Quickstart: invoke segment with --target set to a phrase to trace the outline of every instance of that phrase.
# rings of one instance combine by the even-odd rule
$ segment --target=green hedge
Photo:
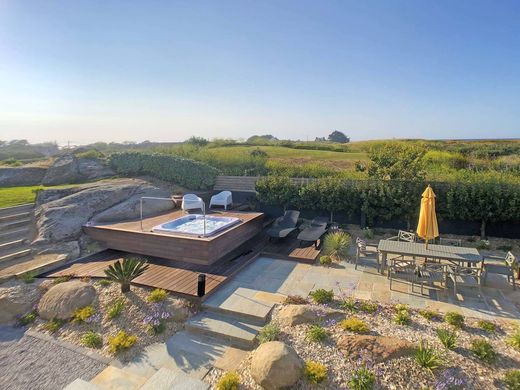
[[[110,165],[115,172],[121,175],[149,175],[165,181],[172,182],[189,189],[199,190],[211,188],[214,184],[218,171],[214,168],[200,162],[171,155],[153,154],[148,154],[136,152],[123,152],[110,155]]]
[[[384,220],[399,219],[411,222],[418,217],[421,195],[428,184],[424,182],[386,181],[360,180],[356,181],[332,178],[318,179],[301,186],[293,183],[288,177],[266,177],[259,180],[256,185],[259,200],[265,204],[333,212],[342,212],[351,215],[363,212],[370,225],[377,219]],[[469,182],[467,183],[431,183],[437,198],[437,213],[441,218],[481,223],[481,235],[485,237],[485,230],[487,222],[507,222],[520,220],[520,186],[516,184],[489,182]]]

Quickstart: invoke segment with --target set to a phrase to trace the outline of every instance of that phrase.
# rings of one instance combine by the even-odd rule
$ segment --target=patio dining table
[[[461,247],[455,246],[445,245],[429,244],[427,249],[425,243],[406,242],[402,241],[385,240],[381,240],[378,245],[378,251],[381,256],[381,263],[380,272],[383,273],[386,266],[388,255],[393,254],[401,256],[423,257],[427,259],[432,259],[445,260],[459,265],[462,263],[475,264],[482,261],[483,257],[476,248]]]

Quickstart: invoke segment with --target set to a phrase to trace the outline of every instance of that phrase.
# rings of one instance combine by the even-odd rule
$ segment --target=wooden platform
[[[204,266],[173,261],[166,259],[147,257],[149,267],[142,275],[132,281],[132,284],[137,285],[164,289],[188,297],[197,297],[197,291],[198,275],[202,273],[206,275],[206,295],[208,295],[249,263],[254,257],[254,253],[250,252],[240,256],[209,266]],[[56,270],[42,275],[44,277],[54,278],[62,276],[72,276],[76,278],[88,277],[93,278],[105,278],[104,271],[107,267],[128,254],[113,250],[106,250],[95,255],[86,257]]]
[[[92,238],[101,242],[108,248],[127,252],[202,265],[211,265],[231,252],[243,243],[248,241],[262,231],[263,213],[251,212],[211,211],[207,215],[214,215],[239,218],[241,222],[217,234],[207,237],[182,235],[156,232],[151,231],[154,226],[174,220],[187,214],[180,210],[176,210],[153,217],[145,218],[142,222],[137,220],[114,223],[98,224],[91,224],[84,227],[84,231]]]
[[[268,242],[262,250],[262,255],[271,256],[278,258],[307,263],[314,263],[319,256],[320,250],[315,248],[313,244],[306,243],[300,244],[299,240],[292,238],[285,238],[287,239],[272,242]]]

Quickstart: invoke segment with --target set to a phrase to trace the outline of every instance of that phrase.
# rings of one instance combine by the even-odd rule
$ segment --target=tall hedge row
[[[384,220],[399,219],[411,222],[418,217],[421,195],[427,184],[423,182],[387,181],[375,181],[369,180],[349,181],[334,178],[318,179],[302,186],[293,183],[288,177],[265,177],[258,181],[256,187],[260,201],[267,204],[305,209],[324,210],[331,212],[342,212],[349,215],[363,213],[368,223],[372,224],[376,219]],[[437,198],[437,211],[441,218],[481,223],[481,235],[485,237],[485,229],[488,222],[520,221],[520,187],[516,184],[489,182],[472,182],[470,183],[431,183]]]
[[[173,182],[184,187],[195,190],[201,190],[211,188],[214,184],[218,171],[214,168],[200,162],[171,155],[157,154],[148,154],[136,152],[123,152],[110,155],[110,164],[112,168],[118,174],[131,176],[138,175],[149,175],[165,181]]]

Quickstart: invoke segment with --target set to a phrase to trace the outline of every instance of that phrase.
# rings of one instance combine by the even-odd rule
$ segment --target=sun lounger
[[[315,217],[312,221],[309,227],[305,228],[298,234],[297,239],[301,241],[309,242],[313,242],[316,249],[318,245],[318,240],[326,233],[327,229],[328,222],[328,218],[324,217]]]
[[[267,235],[272,238],[284,238],[288,236],[288,235],[295,230],[300,212],[293,210],[289,210],[284,213],[284,215],[276,219],[271,228],[266,231]]]

